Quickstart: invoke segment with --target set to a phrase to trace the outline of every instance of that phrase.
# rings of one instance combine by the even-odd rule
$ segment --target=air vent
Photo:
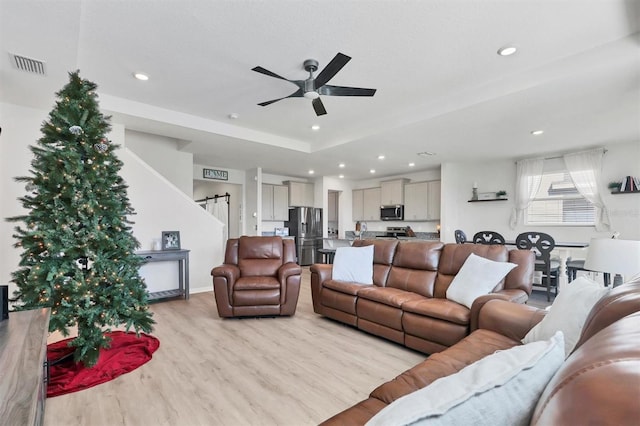
[[[45,63],[46,62],[10,53],[11,61],[14,67],[19,70],[36,74],[41,75],[46,75]]]

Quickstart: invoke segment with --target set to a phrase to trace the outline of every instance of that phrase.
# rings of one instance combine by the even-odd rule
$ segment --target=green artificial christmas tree
[[[104,334],[112,326],[125,325],[127,330],[150,332],[154,322],[148,308],[146,285],[138,272],[141,261],[133,252],[140,245],[133,236],[127,215],[135,214],[127,196],[127,186],[118,174],[123,164],[113,152],[118,147],[104,137],[110,128],[108,119],[99,112],[95,83],[79,78],[79,72],[70,73],[70,81],[57,95],[56,104],[41,129],[43,135],[31,149],[34,155],[29,177],[18,177],[16,181],[25,182],[28,194],[19,199],[29,214],[8,219],[20,223],[15,229],[16,247],[23,249],[19,266],[12,278],[19,288],[15,293],[18,309],[51,308],[50,331],[58,330],[65,336],[69,335],[68,327],[77,326],[78,336],[69,343],[75,347],[74,360],[90,367],[97,362],[100,349],[110,345]]]

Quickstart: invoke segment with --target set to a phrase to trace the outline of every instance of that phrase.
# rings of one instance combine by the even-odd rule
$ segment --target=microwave
[[[380,217],[382,221],[404,221],[404,205],[384,205],[386,206],[381,206]]]

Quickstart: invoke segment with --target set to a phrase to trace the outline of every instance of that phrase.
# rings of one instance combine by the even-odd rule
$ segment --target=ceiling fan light
[[[303,96],[308,99],[315,99],[319,98],[320,95],[315,91],[307,91],[309,92],[305,92]]]

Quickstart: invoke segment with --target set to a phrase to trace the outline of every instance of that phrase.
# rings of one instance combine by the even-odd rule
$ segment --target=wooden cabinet
[[[0,384],[0,423],[4,425],[43,425],[46,393],[47,351],[47,341],[50,312],[49,308],[44,308],[17,312],[11,312],[7,320],[0,322],[0,364],[2,368]]]
[[[363,190],[363,219],[369,221],[380,221],[381,192],[381,188],[369,188]]]
[[[441,181],[431,181],[427,182],[422,182],[406,184],[404,188],[405,202],[405,221],[431,221],[440,219],[440,197],[441,193],[440,188]]]
[[[366,221],[380,221],[381,192],[381,188],[372,188],[353,190],[352,193],[352,219],[355,221],[367,220]]]
[[[380,193],[380,205],[400,205],[404,204],[404,187],[408,180],[409,179],[396,179],[396,180],[381,182]]]
[[[441,200],[441,181],[439,180],[437,181],[432,181],[428,182],[428,210],[427,208],[428,216],[428,220],[440,220]]]
[[[352,220],[355,221],[364,220],[363,208],[364,192],[362,189],[352,190]]]
[[[289,205],[288,196],[288,187],[280,185],[262,184],[262,221],[288,221],[288,209]]]
[[[310,183],[291,181],[286,181],[288,188],[289,207],[290,206],[314,207],[314,184]]]

